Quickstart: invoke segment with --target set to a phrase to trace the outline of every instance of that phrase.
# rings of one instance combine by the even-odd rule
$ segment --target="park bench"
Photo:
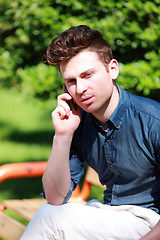
[[[42,198],[33,199],[24,199],[20,200],[20,199],[7,200],[3,201],[0,205],[0,240],[1,240],[1,236],[8,240],[19,240],[25,230],[25,226],[21,223],[14,219],[6,215],[4,209],[10,209],[25,219],[29,221],[31,220],[39,208],[42,204],[46,203],[46,200]],[[42,176],[45,170],[46,166],[46,161],[39,162],[14,163],[6,164],[0,166],[0,183],[9,179],[19,178],[34,177],[38,177]],[[88,197],[89,197],[92,184],[102,187],[101,183],[99,181],[97,174],[92,168],[88,167],[86,173],[82,188],[80,192],[79,184],[72,194],[70,201],[85,204]]]

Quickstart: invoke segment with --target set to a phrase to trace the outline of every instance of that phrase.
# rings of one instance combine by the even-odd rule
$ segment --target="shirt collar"
[[[112,114],[109,119],[106,123],[108,124],[111,121],[117,130],[118,129],[119,129],[121,125],[122,121],[128,107],[129,99],[127,92],[123,89],[117,85],[119,93],[119,100],[118,104],[116,108]]]

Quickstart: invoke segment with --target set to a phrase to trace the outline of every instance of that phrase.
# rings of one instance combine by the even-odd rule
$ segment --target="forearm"
[[[50,156],[48,160],[47,165],[45,172],[43,176],[43,184],[46,198],[49,203],[55,205],[61,205],[64,200],[70,188],[71,181],[69,163],[69,155],[72,138],[72,136],[68,135],[64,135],[56,136],[55,134],[53,141],[53,145]]]
[[[160,240],[160,220],[155,227],[148,233],[143,237],[139,239],[141,240]]]
[[[52,113],[52,119],[55,131],[55,135],[53,141],[53,145],[50,156],[48,160],[46,169],[42,179],[46,198],[49,203],[53,205],[58,205],[62,204],[66,196],[69,191],[71,184],[71,180],[69,162],[69,157],[71,144],[73,136],[75,131],[79,125],[80,121],[80,110],[79,106],[75,111],[71,111],[70,107],[67,102],[73,98],[67,93],[63,94],[58,96],[58,104],[56,108]]]

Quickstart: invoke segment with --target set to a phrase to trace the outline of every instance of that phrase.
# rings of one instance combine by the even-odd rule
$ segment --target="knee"
[[[58,215],[59,210],[59,206],[54,206],[50,204],[46,203],[47,204],[42,205],[37,212],[35,216],[36,218],[41,219],[45,221],[48,220],[46,221],[52,220],[52,222],[55,217],[56,219],[56,215]]]
[[[37,240],[42,239],[64,239],[59,237],[63,232],[61,234],[61,227],[59,231],[59,226],[61,226],[59,223],[58,213],[61,208],[56,206],[53,206],[49,204],[43,204],[39,209],[28,225],[21,239],[26,240],[30,238],[33,239]]]
[[[44,221],[56,226],[57,224],[58,226],[61,221],[61,225],[66,219],[67,221],[68,211],[68,204],[61,205],[59,206],[55,206],[47,203],[43,205],[42,205],[36,214],[34,218],[39,221],[44,222]]]

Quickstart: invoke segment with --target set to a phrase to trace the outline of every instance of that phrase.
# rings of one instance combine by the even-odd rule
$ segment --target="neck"
[[[106,121],[108,120],[114,111],[118,104],[119,100],[119,92],[117,87],[116,84],[113,88],[112,96],[111,97],[108,102],[108,103],[105,104],[104,108],[103,108],[98,111],[94,113],[93,114],[93,115],[102,125],[105,130],[107,129]]]

